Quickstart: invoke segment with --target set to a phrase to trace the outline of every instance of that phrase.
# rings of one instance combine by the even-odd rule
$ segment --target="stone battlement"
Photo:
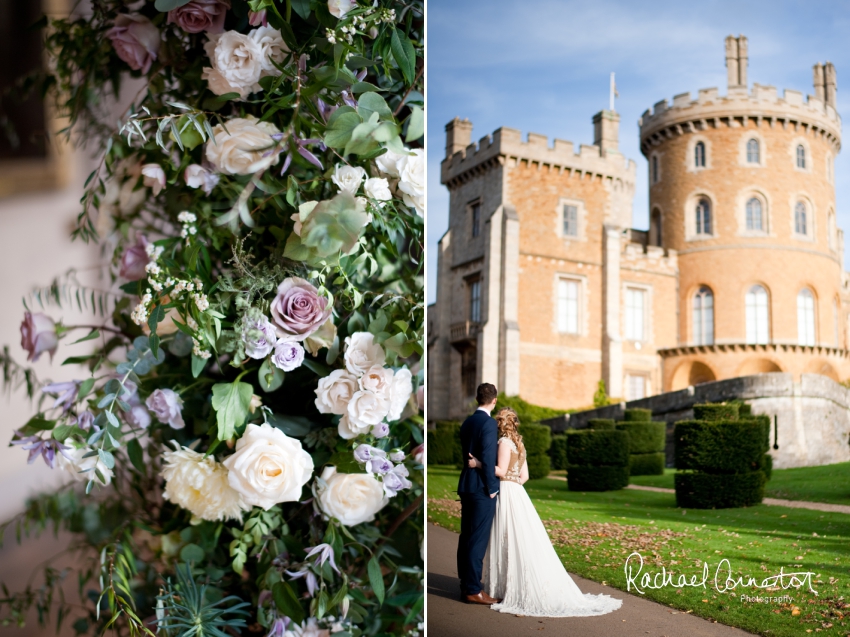
[[[678,252],[673,249],[666,249],[660,246],[646,245],[632,241],[624,242],[621,257],[621,267],[626,267],[672,274],[678,274]]]
[[[779,124],[786,127],[790,124],[828,137],[840,149],[841,118],[834,107],[815,96],[808,95],[804,101],[803,92],[787,89],[780,98],[775,87],[755,84],[749,93],[745,87],[730,87],[726,96],[720,96],[717,88],[699,89],[696,99],[692,99],[690,91],[673,96],[672,104],[664,99],[645,111],[639,120],[641,147],[644,154],[655,137],[677,133],[690,132],[723,126],[733,127],[745,125],[749,118],[758,122],[766,121],[772,126]]]

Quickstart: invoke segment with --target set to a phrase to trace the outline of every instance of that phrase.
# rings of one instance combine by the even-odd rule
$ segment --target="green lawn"
[[[769,497],[793,500],[804,500],[836,504],[850,505],[850,462],[815,467],[807,467],[791,469],[774,470],[771,479],[767,484],[765,496]],[[669,488],[674,488],[674,469],[667,469],[664,476],[633,476],[630,483],[641,485]]]
[[[674,494],[628,490],[600,493],[569,492],[563,480],[547,479],[527,482],[526,487],[554,540],[557,549],[569,571],[625,591],[627,586],[624,568],[626,557],[635,550],[644,557],[644,572],[659,573],[663,567],[677,579],[680,574],[702,576],[703,561],[709,564],[709,580],[705,588],[674,586],[644,590],[646,597],[664,604],[769,637],[798,635],[817,632],[845,636],[850,628],[850,590],[850,515],[762,505],[740,509],[716,510],[683,510],[676,507]],[[428,466],[428,520],[457,532],[459,528],[456,488],[458,472],[455,468]],[[712,582],[721,559],[729,559],[735,577],[751,576],[758,581],[781,572],[813,571],[812,586],[820,595],[816,595],[805,588],[770,591],[739,585],[734,591],[718,592]],[[750,597],[791,595],[790,603],[758,603],[741,601],[742,592]]]

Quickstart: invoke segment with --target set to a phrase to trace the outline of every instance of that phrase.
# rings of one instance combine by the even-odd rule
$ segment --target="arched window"
[[[797,294],[798,341],[800,345],[815,345],[815,320],[814,297],[812,293],[809,289],[805,288]]]
[[[796,159],[797,167],[801,169],[806,169],[806,154],[804,146],[802,144],[797,146],[796,151]]]
[[[701,198],[697,203],[695,213],[696,211],[696,234],[700,235],[703,234],[707,235],[711,234],[711,209],[709,200],[706,198]]]
[[[651,245],[662,246],[662,219],[660,210],[654,209],[651,216],[650,225],[650,241]]]
[[[707,286],[701,286],[693,298],[693,337],[695,345],[710,345],[714,343],[714,312],[713,293]]]
[[[763,224],[762,205],[760,200],[754,197],[748,200],[746,204],[746,230],[763,230]]]
[[[795,233],[803,235],[807,235],[808,226],[807,221],[807,209],[805,203],[802,201],[798,201],[795,205],[794,217],[795,221]]]
[[[746,342],[751,344],[760,343],[768,343],[769,337],[769,325],[768,296],[766,290],[761,285],[755,285],[749,289],[746,295]]]
[[[705,146],[704,142],[700,141],[695,144],[695,166],[699,168],[700,167],[705,167],[706,163],[705,162],[706,159]]]
[[[659,174],[658,159],[657,155],[653,155],[651,160],[652,180],[653,183],[657,183],[659,180]]]
[[[750,139],[747,143],[747,162],[756,164],[760,163],[760,152],[759,143],[757,139]]]

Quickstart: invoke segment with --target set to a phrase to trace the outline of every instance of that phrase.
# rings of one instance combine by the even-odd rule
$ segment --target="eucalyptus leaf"
[[[424,111],[417,106],[411,106],[411,114],[408,120],[408,126],[405,141],[409,143],[423,137],[424,133]]]
[[[267,393],[272,392],[280,388],[284,382],[285,374],[282,370],[271,364],[270,359],[267,358],[262,364],[258,372],[258,379],[261,389]]]

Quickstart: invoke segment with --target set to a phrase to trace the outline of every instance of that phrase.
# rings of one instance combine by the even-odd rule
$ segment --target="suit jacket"
[[[497,461],[497,447],[498,431],[496,421],[485,412],[481,410],[477,410],[465,420],[460,429],[463,464],[457,490],[458,494],[481,493],[488,495],[498,492],[500,488],[500,482],[495,473],[495,468]],[[470,469],[467,464],[470,453],[481,461],[483,467],[476,469]]]

